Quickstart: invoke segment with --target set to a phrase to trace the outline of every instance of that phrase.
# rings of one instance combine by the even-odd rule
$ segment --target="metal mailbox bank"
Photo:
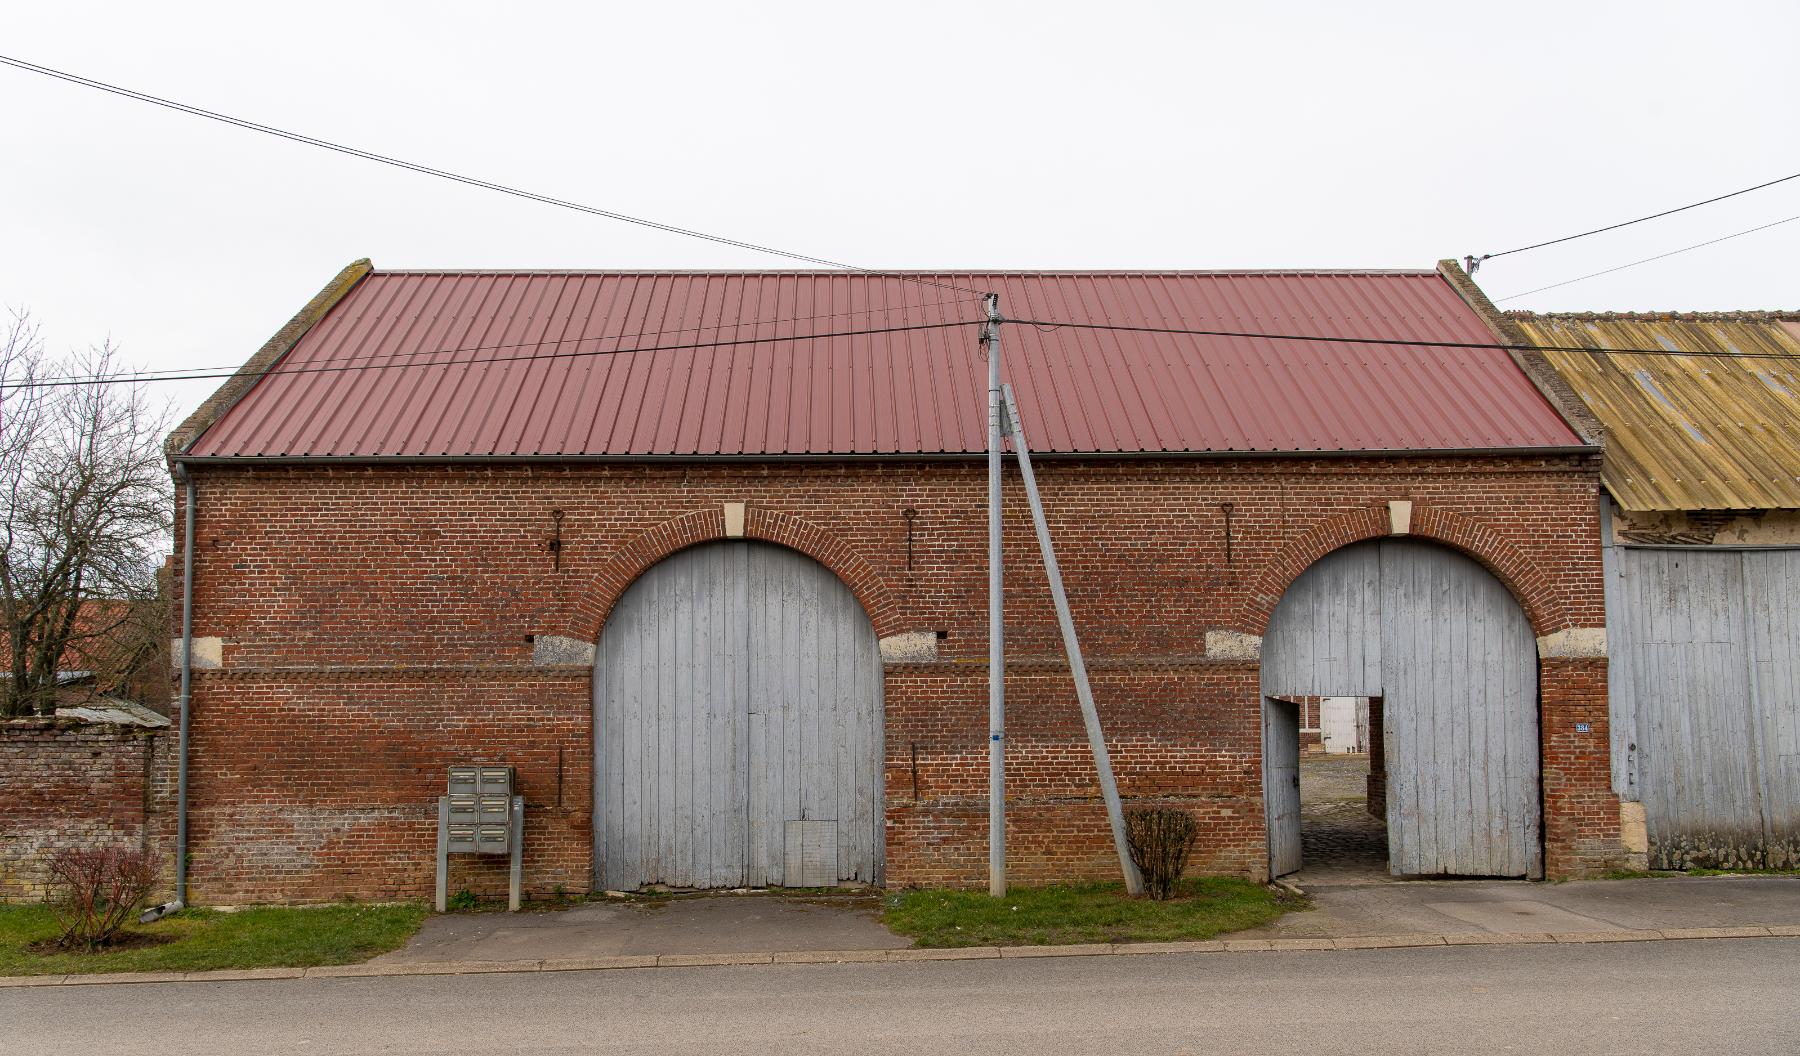
[[[510,856],[509,911],[519,911],[521,901],[523,795],[514,794],[516,775],[513,767],[500,765],[457,765],[449,768],[447,794],[439,799],[435,909],[441,913],[447,910],[448,857],[451,852]]]

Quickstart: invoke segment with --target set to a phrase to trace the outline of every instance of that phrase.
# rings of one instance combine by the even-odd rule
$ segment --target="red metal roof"
[[[833,272],[676,273],[372,272],[190,448],[197,457],[693,456],[975,453],[985,450],[985,367],[974,326],[807,340],[802,335],[980,319],[975,297],[886,275]],[[1049,452],[1311,452],[1574,447],[1582,443],[1504,352],[1145,334],[1008,324],[1003,331],[1003,358],[1034,447]],[[1007,318],[1344,337],[1490,342],[1495,339],[1443,279],[1431,272],[957,272],[908,275],[999,294]],[[775,341],[654,351],[631,349],[754,339]]]

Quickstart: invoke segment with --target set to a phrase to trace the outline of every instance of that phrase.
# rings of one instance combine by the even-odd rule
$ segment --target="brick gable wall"
[[[527,802],[527,888],[586,890],[591,881],[591,669],[534,665],[535,636],[592,642],[617,596],[661,555],[725,533],[722,503],[746,503],[745,533],[806,551],[839,574],[868,609],[878,634],[941,632],[937,659],[886,667],[887,880],[891,885],[981,883],[986,860],[985,466],[969,460],[837,463],[197,466],[196,636],[221,638],[221,666],[195,677],[192,884],[202,902],[421,896],[429,891],[436,802],[446,764],[473,758],[517,764]],[[1467,550],[1515,589],[1538,634],[1603,625],[1594,459],[1563,458],[1044,460],[1038,473],[1124,797],[1182,805],[1201,820],[1194,868],[1256,876],[1265,870],[1257,661],[1205,650],[1208,630],[1261,634],[1285,584],[1330,549],[1390,531],[1389,501],[1413,502],[1411,531]],[[1007,494],[1010,869],[1020,881],[1109,875],[1116,867],[1017,472],[1009,466]],[[1547,855],[1553,875],[1589,873],[1612,862],[1618,821],[1607,778],[1604,662],[1543,662]],[[455,858],[454,886],[501,890],[501,865]],[[560,562],[550,549],[554,510],[562,510]],[[1559,725],[1597,710],[1589,735]]]

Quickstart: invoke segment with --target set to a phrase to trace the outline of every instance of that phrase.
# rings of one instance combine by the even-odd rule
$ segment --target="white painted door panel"
[[[881,669],[873,627],[853,595],[831,572],[802,554],[769,544],[746,541],[711,543],[677,553],[649,570],[621,596],[601,635],[594,676],[596,881],[608,889],[630,889],[649,884],[699,888],[788,884],[786,835],[790,821],[831,824],[836,879],[879,882],[882,848]],[[811,879],[826,866],[809,857]]]

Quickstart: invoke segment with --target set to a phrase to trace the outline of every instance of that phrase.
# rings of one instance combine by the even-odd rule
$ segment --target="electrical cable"
[[[1630,220],[1587,231],[1495,253],[1467,257],[1471,272],[1481,263],[1491,259],[1550,246],[1614,230],[1707,205],[1800,178],[1800,173],[1796,173],[1701,201]]]
[[[970,302],[980,298],[958,298],[919,305],[904,305],[891,308],[867,309],[774,319],[748,320],[654,331],[646,331],[449,348],[422,348],[409,351],[332,358],[326,362],[331,366],[398,358],[548,346],[663,336],[674,334],[777,325],[782,323],[921,310]],[[116,375],[64,375],[51,379],[63,383],[91,382],[129,383],[177,380],[166,375],[220,371],[221,375],[204,374],[199,376],[231,376],[242,367],[219,365],[124,372]]]
[[[1740,237],[1799,220],[1800,214],[1770,223],[1614,267],[1494,299],[1494,303],[1511,300],[1620,271]]]
[[[434,362],[418,362],[356,365],[329,363],[313,366],[284,368],[274,367],[261,371],[227,371],[173,375],[144,379],[144,383],[242,377],[264,378],[272,376],[400,369],[427,369],[489,365],[507,366],[548,360],[625,355],[639,353],[694,350],[748,345],[867,336],[983,325],[985,320],[959,321],[833,332],[640,347],[626,349],[574,351]],[[52,377],[0,383],[0,389],[58,387],[80,385],[113,384],[111,380],[98,381],[91,378],[64,378]],[[435,354],[452,354],[470,349],[434,350]]]
[[[926,285],[979,295],[985,292],[906,274],[867,268],[634,216],[460,174],[243,119],[0,54],[0,64],[244,129],[430,176],[533,201],[669,233],[812,264],[871,275],[890,276]]]
[[[1800,361],[1800,354],[1690,351],[1686,350],[1540,345],[1520,345],[1492,342],[1440,341],[1387,338],[1368,338],[1158,327],[1108,323],[1089,323],[1008,318],[1005,322],[1032,325],[1041,330],[1063,328],[1188,336],[1215,337],[1336,344],[1353,344],[1389,347],[1489,350],[1533,352],[1553,351],[1574,353],[1578,352],[1613,355],[1640,355],[1792,360]]]
[[[1728,352],[1654,348],[1613,348],[1572,345],[1520,345],[1497,342],[1440,341],[1388,338],[1370,338],[1143,326],[1114,323],[1092,323],[1008,318],[1003,322],[1032,326],[1045,334],[1061,328],[1150,334],[1410,348],[1582,353],[1598,355],[1626,355],[1800,361],[1800,355],[1783,353]],[[258,378],[291,374],[525,363],[543,360],[697,349],[875,335],[984,325],[988,320],[961,321],[825,333],[680,344],[625,349],[580,351],[451,361],[352,365],[337,360],[311,367],[273,368],[244,375]],[[0,389],[131,382],[132,378],[55,377],[0,384]],[[474,346],[463,348],[424,350],[394,355],[449,355],[462,352],[604,340],[596,337],[514,346]],[[239,371],[141,377],[140,383],[236,377]]]

